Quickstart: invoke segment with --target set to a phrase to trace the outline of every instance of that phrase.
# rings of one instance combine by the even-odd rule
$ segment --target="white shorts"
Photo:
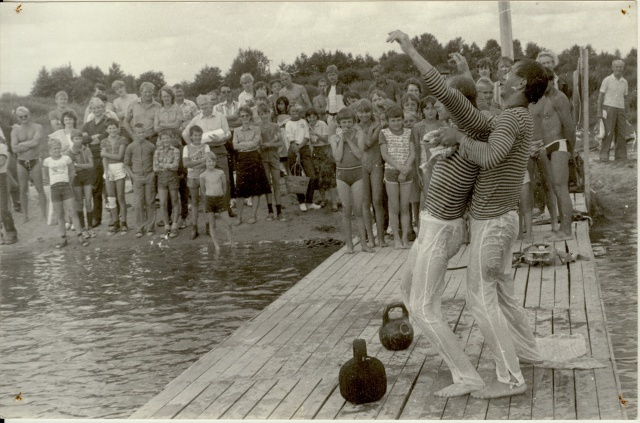
[[[124,169],[124,164],[121,162],[117,163],[111,163],[108,165],[107,176],[107,180],[111,182],[117,181],[126,177],[126,173]]]

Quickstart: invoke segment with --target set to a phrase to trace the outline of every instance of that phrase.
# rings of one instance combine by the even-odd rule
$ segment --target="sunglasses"
[[[228,94],[232,91],[226,90],[222,91],[221,90],[221,94]]]
[[[18,119],[28,119],[29,117],[29,115],[17,115]]]
[[[246,114],[240,114],[239,116],[242,118],[247,118],[251,117],[250,115]]]

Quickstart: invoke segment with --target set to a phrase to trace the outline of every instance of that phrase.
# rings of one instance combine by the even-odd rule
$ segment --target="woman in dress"
[[[271,192],[262,161],[262,157],[259,151],[261,140],[261,128],[252,124],[253,112],[248,106],[241,106],[238,112],[242,125],[234,131],[233,140],[233,147],[238,152],[236,172],[236,195],[238,199],[245,199],[251,197],[252,201],[252,216],[248,221],[251,225],[257,221],[257,213],[260,201],[260,196]],[[244,201],[236,201],[238,218],[235,225],[242,224]]]

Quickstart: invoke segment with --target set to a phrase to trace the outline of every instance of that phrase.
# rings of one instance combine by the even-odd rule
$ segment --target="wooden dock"
[[[378,335],[384,305],[400,299],[398,285],[408,250],[378,249],[375,254],[346,255],[344,248],[335,253],[278,299],[166,386],[164,390],[133,414],[131,418],[279,419],[626,419],[626,413],[619,399],[620,389],[589,237],[588,221],[574,223],[575,240],[556,244],[556,248],[589,256],[592,261],[579,261],[563,266],[514,268],[515,286],[538,336],[581,333],[587,341],[587,352],[607,367],[587,370],[555,370],[521,365],[529,390],[524,395],[482,401],[466,396],[449,399],[434,397],[433,392],[452,382],[447,366],[416,327],[415,341],[406,351],[390,352],[381,346]],[[356,338],[366,339],[369,354],[383,361],[389,382],[386,395],[379,402],[357,406],[346,402],[339,393],[338,374],[341,365],[352,356],[352,341]],[[465,269],[448,271],[442,307],[446,318],[486,382],[495,377],[493,361],[476,324],[465,306]],[[450,267],[466,266],[468,250],[464,247],[450,263]],[[584,209],[583,196],[577,195],[574,200],[576,209]],[[539,225],[536,229],[540,242],[542,232],[550,228]]]

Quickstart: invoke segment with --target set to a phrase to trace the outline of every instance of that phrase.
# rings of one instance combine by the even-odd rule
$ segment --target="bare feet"
[[[352,244],[348,244],[346,245],[347,249],[346,253],[349,254],[354,254],[354,246]]]
[[[366,244],[361,243],[361,247],[363,252],[374,253],[375,251],[369,245],[365,243]]]
[[[467,384],[454,383],[438,391],[434,392],[434,395],[447,398],[465,395],[478,390],[478,386],[466,385]]]
[[[379,245],[381,248],[388,247],[388,246],[387,242],[383,239],[380,239],[379,241]]]
[[[573,235],[571,233],[567,234],[562,232],[553,232],[549,235],[545,236],[545,240],[551,242],[556,242],[560,241],[571,240],[573,239]]]
[[[484,388],[480,390],[471,393],[471,397],[482,399],[498,398],[522,394],[529,390],[525,382],[519,386],[515,386],[507,384],[494,380]]]
[[[398,240],[397,241],[396,239],[394,248],[397,249],[403,249],[404,247],[402,241]]]

